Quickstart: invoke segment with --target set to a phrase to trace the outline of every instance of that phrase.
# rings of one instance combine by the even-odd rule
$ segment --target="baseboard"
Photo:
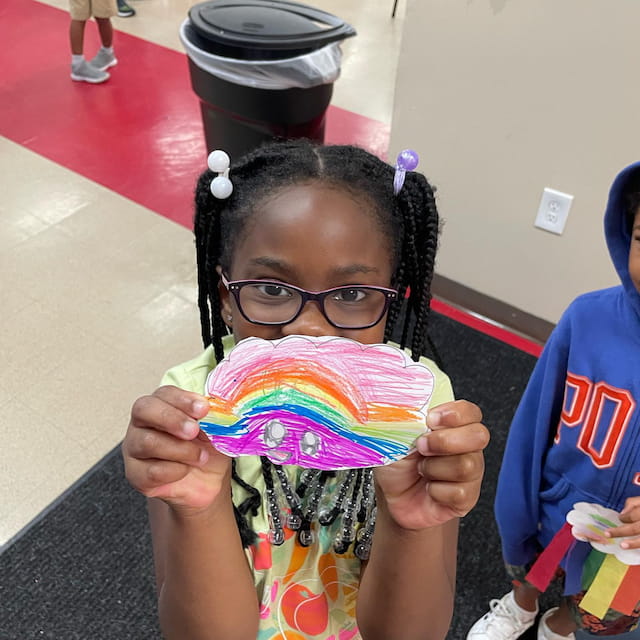
[[[552,323],[521,310],[495,298],[479,292],[443,276],[435,273],[432,284],[432,294],[437,298],[470,313],[478,315],[490,321],[539,343],[544,345],[555,325]]]

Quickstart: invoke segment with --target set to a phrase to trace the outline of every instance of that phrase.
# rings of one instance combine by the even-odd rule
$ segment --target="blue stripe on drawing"
[[[294,404],[284,404],[280,405],[255,407],[244,415],[235,423],[231,425],[226,425],[205,421],[200,421],[200,426],[207,435],[216,436],[238,436],[249,432],[252,421],[259,417],[267,416],[272,412],[284,412],[307,419],[327,428],[337,435],[385,456],[394,458],[407,453],[408,449],[405,445],[384,439],[371,436],[363,436],[341,426],[314,410]]]

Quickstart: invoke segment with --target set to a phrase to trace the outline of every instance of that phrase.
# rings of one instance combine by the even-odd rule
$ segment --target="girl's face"
[[[317,184],[306,184],[283,189],[262,204],[247,224],[244,237],[238,242],[229,273],[224,273],[228,280],[270,280],[292,285],[310,291],[321,291],[347,285],[391,286],[392,262],[390,240],[384,236],[370,207],[343,191]],[[247,337],[258,337],[271,340],[294,334],[317,336],[325,335],[346,337],[368,344],[383,342],[386,314],[375,326],[365,329],[339,329],[331,325],[322,314],[317,302],[309,300],[296,318],[287,324],[266,326],[252,323],[244,318],[226,287],[220,284],[223,321],[232,328],[236,342]]]
[[[638,292],[640,292],[640,209],[636,213],[631,232],[631,241],[630,246],[628,266],[630,277]]]

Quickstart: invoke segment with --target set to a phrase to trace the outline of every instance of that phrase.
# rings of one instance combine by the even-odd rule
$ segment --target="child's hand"
[[[208,413],[208,400],[197,394],[185,391],[173,386],[164,386],[156,390],[152,395],[139,398],[133,405],[130,423],[122,445],[126,476],[132,486],[146,496],[159,498],[176,508],[199,510],[210,506],[220,492],[223,486],[228,487],[231,462],[230,458],[216,451],[199,428],[198,421]]]
[[[618,527],[609,529],[604,533],[607,538],[634,536],[632,539],[621,542],[620,546],[625,549],[640,549],[640,496],[627,498],[625,505],[620,514],[620,519],[625,525]]]
[[[471,510],[478,500],[484,469],[484,459],[482,451],[489,442],[488,429],[481,423],[482,415],[478,406],[466,401],[456,401],[443,404],[429,411],[427,422],[432,431],[418,439],[416,452],[405,458],[388,466],[376,469],[375,476],[377,487],[382,492],[389,513],[398,525],[406,529],[416,530],[439,525],[453,518],[463,516]]]

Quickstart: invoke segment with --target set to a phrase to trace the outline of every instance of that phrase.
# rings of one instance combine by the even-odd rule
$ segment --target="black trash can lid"
[[[202,47],[203,41],[207,51],[218,55],[242,59],[279,59],[299,56],[329,44],[356,35],[355,29],[336,16],[309,6],[286,0],[210,0],[193,6],[189,11],[189,19]]]

